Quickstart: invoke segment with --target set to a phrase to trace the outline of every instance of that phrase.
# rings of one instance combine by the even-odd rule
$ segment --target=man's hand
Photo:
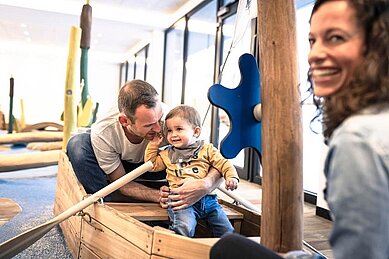
[[[184,179],[179,182],[179,187],[170,189],[171,193],[168,197],[170,199],[169,206],[173,206],[174,210],[178,210],[186,208],[192,205],[199,200],[208,193],[208,189],[206,181],[203,179]]]
[[[183,179],[178,183],[179,187],[175,188],[170,188],[166,186],[162,186],[160,189],[160,195],[159,200],[162,208],[166,208],[170,206],[174,207],[174,210],[177,210],[189,207],[199,200],[204,196],[210,193],[218,187],[222,181],[221,175],[215,168],[210,168],[208,174],[205,178],[201,179]]]
[[[161,187],[160,188],[160,195],[159,199],[160,205],[161,207],[166,209],[167,207],[168,209],[168,203],[169,197],[168,197],[170,193],[170,188],[167,186],[163,186]]]

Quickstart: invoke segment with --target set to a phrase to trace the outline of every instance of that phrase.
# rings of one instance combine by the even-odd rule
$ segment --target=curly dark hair
[[[144,105],[148,108],[153,108],[157,106],[158,100],[158,94],[154,87],[148,83],[144,81],[140,80],[133,80],[128,82],[123,86],[121,88],[119,92],[118,101],[118,107],[119,111],[124,113],[131,121],[133,123],[135,123],[135,111],[139,106]]]
[[[365,35],[364,43],[365,47],[363,62],[356,70],[350,82],[333,95],[324,97],[313,96],[314,102],[320,111],[322,117],[324,137],[328,139],[336,128],[348,117],[371,105],[387,105],[389,102],[389,0],[347,0],[354,9],[359,25],[363,28]],[[319,9],[322,4],[332,0],[317,0],[314,5],[311,16]],[[313,88],[311,79],[309,75],[308,79],[311,84],[310,90],[313,94]]]

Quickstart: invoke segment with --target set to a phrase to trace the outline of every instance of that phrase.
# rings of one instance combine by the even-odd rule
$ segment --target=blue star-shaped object
[[[261,123],[254,116],[254,109],[256,105],[260,103],[260,80],[258,67],[255,58],[250,54],[245,53],[239,59],[239,67],[241,75],[241,80],[238,86],[234,89],[230,89],[218,84],[211,86],[208,92],[208,100],[214,105],[224,110],[229,117],[231,123],[229,132],[221,143],[220,151],[224,157],[230,159],[235,157],[243,148],[250,147],[257,151],[258,155],[261,156],[261,144],[262,140]]]

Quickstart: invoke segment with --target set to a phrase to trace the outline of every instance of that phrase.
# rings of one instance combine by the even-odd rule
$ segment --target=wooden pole
[[[302,136],[301,113],[297,60],[296,39],[295,2],[290,0],[279,0],[275,1],[263,0],[258,0],[258,28],[259,64],[261,77],[262,119],[263,155],[262,159],[263,173],[262,211],[261,222],[261,244],[277,252],[285,252],[293,250],[302,249],[303,225],[302,155]]]
[[[14,79],[11,75],[10,82],[10,90],[9,95],[10,99],[9,108],[9,118],[8,129],[8,133],[12,133],[13,131],[13,125],[14,121],[13,114],[13,106],[14,88]]]
[[[75,96],[74,97],[76,87],[79,87],[78,75],[79,75],[80,50],[79,46],[81,37],[81,27],[72,26],[70,31],[69,48],[67,64],[66,79],[65,91],[64,104],[64,127],[63,146],[63,150],[65,150],[68,141],[72,132],[76,129],[77,119],[77,113],[76,109]]]

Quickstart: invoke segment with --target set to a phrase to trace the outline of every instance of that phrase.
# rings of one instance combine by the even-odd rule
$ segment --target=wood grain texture
[[[302,249],[303,218],[302,213],[303,207],[302,170],[302,132],[300,98],[298,79],[296,44],[295,11],[295,2],[288,0],[279,0],[275,1],[261,0],[258,3],[258,29],[259,63],[261,78],[262,116],[262,124],[263,152],[262,156],[263,176],[262,216],[261,229],[261,243],[272,250],[279,252]]]
[[[7,172],[16,170],[34,168],[41,167],[58,164],[60,154],[61,150],[53,150],[49,151],[35,152],[15,154],[5,155],[0,155],[0,172]]]
[[[63,137],[63,132],[57,132],[39,131],[35,131],[33,132],[24,132],[8,134],[1,134],[0,137],[0,144],[23,144],[33,142],[47,142],[58,141],[62,141]]]
[[[14,200],[6,198],[0,198],[0,205],[1,203],[0,210],[0,226],[4,225],[6,223],[21,212],[23,210],[22,209]]]

